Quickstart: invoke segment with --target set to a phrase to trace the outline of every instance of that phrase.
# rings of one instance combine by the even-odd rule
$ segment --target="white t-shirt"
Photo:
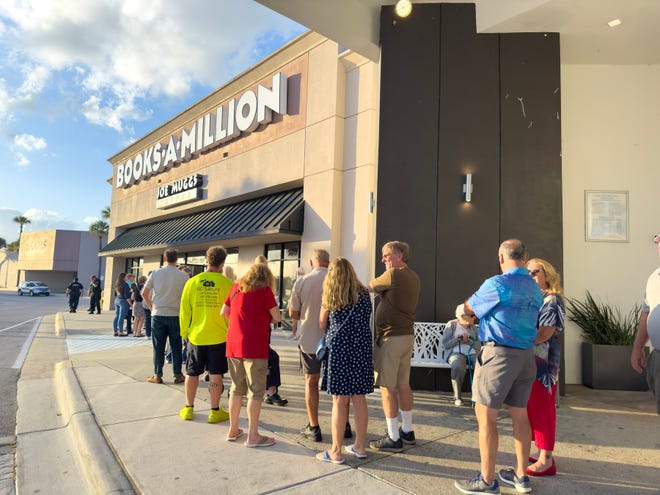
[[[655,349],[660,349],[660,267],[650,275],[647,281],[644,303],[642,307],[642,312],[648,312],[647,329],[650,341]]]
[[[167,265],[151,273],[144,286],[152,291],[152,315],[159,316],[179,316],[180,302],[184,286],[189,279],[188,275],[184,272],[172,266]]]

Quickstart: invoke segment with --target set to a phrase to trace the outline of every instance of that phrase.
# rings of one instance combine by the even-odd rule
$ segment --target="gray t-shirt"
[[[189,279],[188,275],[184,272],[172,266],[164,266],[151,274],[144,286],[152,291],[152,315],[159,316],[179,316],[180,302],[184,286]]]
[[[297,280],[292,291],[290,303],[290,308],[294,311],[300,311],[300,319],[298,330],[300,335],[299,346],[306,354],[314,354],[319,340],[324,334],[320,329],[319,323],[322,297],[323,285],[328,270],[324,267],[320,267],[315,269],[310,273]]]

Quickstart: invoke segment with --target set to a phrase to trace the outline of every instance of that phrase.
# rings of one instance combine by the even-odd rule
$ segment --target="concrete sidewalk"
[[[455,479],[471,477],[480,469],[475,417],[471,407],[454,407],[449,393],[415,392],[414,420],[417,443],[398,455],[369,451],[369,458],[360,461],[347,454],[345,466],[316,461],[314,454],[330,445],[331,397],[321,392],[320,422],[325,442],[319,444],[303,439],[298,432],[306,424],[303,379],[297,369],[297,345],[286,332],[273,332],[273,347],[280,353],[283,385],[279,392],[290,401],[286,407],[264,405],[261,414],[261,432],[277,437],[276,446],[262,449],[246,449],[241,442],[225,442],[228,423],[207,424],[209,406],[206,384],[201,381],[193,421],[182,421],[177,413],[184,404],[183,385],[172,384],[171,365],[166,365],[164,386],[144,382],[152,373],[152,349],[149,339],[111,337],[112,314],[61,313],[43,320],[19,380],[17,431],[17,493],[138,493],[153,494],[224,493],[258,494],[267,493],[360,493],[384,495],[402,493],[458,493],[453,484]],[[660,422],[651,393],[599,391],[571,385],[558,410],[557,476],[532,479],[534,493],[627,494],[660,493]],[[500,416],[500,450],[497,467],[511,466],[514,460],[511,422],[504,412]],[[375,439],[386,430],[378,392],[368,397],[370,419],[367,439]],[[248,427],[243,407],[241,427]],[[502,487],[502,493],[515,493],[514,488]],[[226,394],[221,403],[227,407]]]

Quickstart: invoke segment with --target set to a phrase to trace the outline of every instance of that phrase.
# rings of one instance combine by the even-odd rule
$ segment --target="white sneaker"
[[[460,399],[455,399],[454,401],[454,405],[457,406],[463,406],[464,404],[462,400]]]

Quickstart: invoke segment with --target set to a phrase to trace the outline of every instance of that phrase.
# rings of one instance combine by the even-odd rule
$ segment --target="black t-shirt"
[[[102,291],[100,283],[98,279],[96,281],[92,282],[90,287],[91,291],[94,295],[100,295],[101,291]]]
[[[80,294],[83,290],[83,286],[81,283],[77,282],[72,282],[67,288],[72,295]]]

